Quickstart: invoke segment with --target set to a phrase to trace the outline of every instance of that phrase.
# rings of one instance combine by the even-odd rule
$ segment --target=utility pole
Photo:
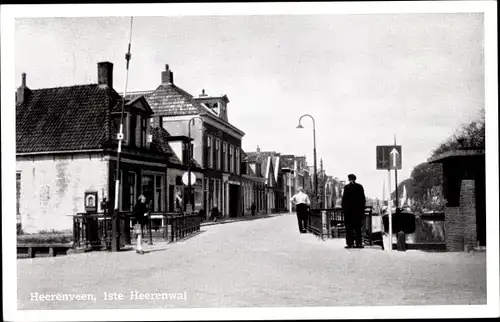
[[[117,136],[118,141],[116,173],[115,186],[114,215],[112,221],[112,237],[111,250],[114,252],[119,251],[120,245],[119,233],[120,229],[120,215],[119,211],[120,207],[119,193],[120,189],[120,168],[121,154],[122,142],[124,138],[123,129],[124,110],[126,93],[128,84],[129,67],[129,63],[131,58],[131,43],[132,35],[133,17],[131,17],[130,28],[130,37],[128,47],[128,51],[125,55],[126,63],[126,72],[124,92],[122,100],[121,114],[120,121],[120,127],[119,132]]]

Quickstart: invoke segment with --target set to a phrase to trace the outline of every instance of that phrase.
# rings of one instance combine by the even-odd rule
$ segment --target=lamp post
[[[191,163],[192,159],[191,150],[191,123],[195,124],[194,123],[194,119],[198,119],[202,122],[204,122],[202,118],[198,116],[194,116],[189,120],[188,125],[188,201],[191,206],[191,212],[195,211],[194,210],[194,204],[192,196],[192,192],[191,171]]]
[[[316,152],[316,145],[315,124],[315,120],[312,116],[308,114],[305,114],[300,117],[299,122],[299,126],[298,124],[297,128],[302,129],[303,127],[301,123],[302,118],[306,117],[306,116],[311,118],[313,123],[313,141],[314,147],[313,151],[314,157],[314,190],[316,202],[318,202],[318,183],[317,168],[317,164],[316,157],[317,159]]]

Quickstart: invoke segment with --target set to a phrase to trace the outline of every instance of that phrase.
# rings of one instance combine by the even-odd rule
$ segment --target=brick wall
[[[90,190],[97,191],[99,200],[102,201],[103,193],[107,198],[108,164],[99,154],[80,155],[55,157],[51,156],[17,157],[16,168],[21,174],[20,209],[23,232],[30,233],[35,233],[41,230],[72,230],[72,215],[78,212],[84,212],[84,192]]]
[[[448,251],[463,251],[476,245],[476,220],[475,197],[475,184],[474,180],[464,180],[461,182],[460,197],[460,207],[445,207],[445,233],[446,247]]]

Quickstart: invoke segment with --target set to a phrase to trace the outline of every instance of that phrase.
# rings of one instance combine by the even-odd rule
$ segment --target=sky
[[[226,94],[230,101],[228,108],[229,121],[245,133],[242,143],[244,151],[275,151],[285,154],[306,155],[309,165],[313,164],[313,127],[309,117],[302,120],[303,129],[296,129],[300,116],[307,113],[313,116],[315,121],[318,167],[322,158],[327,174],[346,180],[349,173],[356,174],[368,197],[381,199],[383,183],[387,178],[387,171],[376,170],[376,145],[392,145],[396,135],[397,144],[402,146],[402,169],[398,173],[398,181],[409,177],[413,167],[427,160],[433,150],[463,124],[478,118],[485,104],[483,13],[424,13],[420,14],[312,15],[246,15],[134,17],[128,91],[153,90],[161,83],[161,73],[167,63],[173,72],[175,84],[196,97],[204,88],[209,95]],[[27,73],[27,86],[32,89],[97,83],[97,63],[103,61],[114,62],[114,87],[119,93],[125,89],[125,57],[130,35],[130,17],[99,17],[95,18],[24,18],[15,20],[15,84],[20,86],[22,72]]]

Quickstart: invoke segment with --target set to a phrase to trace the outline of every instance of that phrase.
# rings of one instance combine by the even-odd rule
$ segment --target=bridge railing
[[[341,238],[345,237],[346,229],[344,212],[341,207],[337,207],[333,208],[311,209],[308,224],[308,230],[312,233],[323,239],[326,238]],[[380,244],[383,248],[382,237],[382,231],[373,232],[373,217],[379,215],[373,212],[373,208],[370,206],[365,207],[365,212],[362,229],[364,244],[371,245]]]
[[[187,237],[199,231],[200,227],[201,219],[197,213],[179,213],[151,212],[149,218],[148,223],[143,232],[144,236],[144,240],[148,240],[152,243],[153,239],[170,242],[174,242]],[[112,222],[113,216],[105,213],[79,213],[73,217],[73,248],[88,247],[95,249],[110,249],[112,237]],[[131,245],[134,234],[133,228],[136,221],[132,212],[119,212],[120,222],[119,236],[121,245]]]

